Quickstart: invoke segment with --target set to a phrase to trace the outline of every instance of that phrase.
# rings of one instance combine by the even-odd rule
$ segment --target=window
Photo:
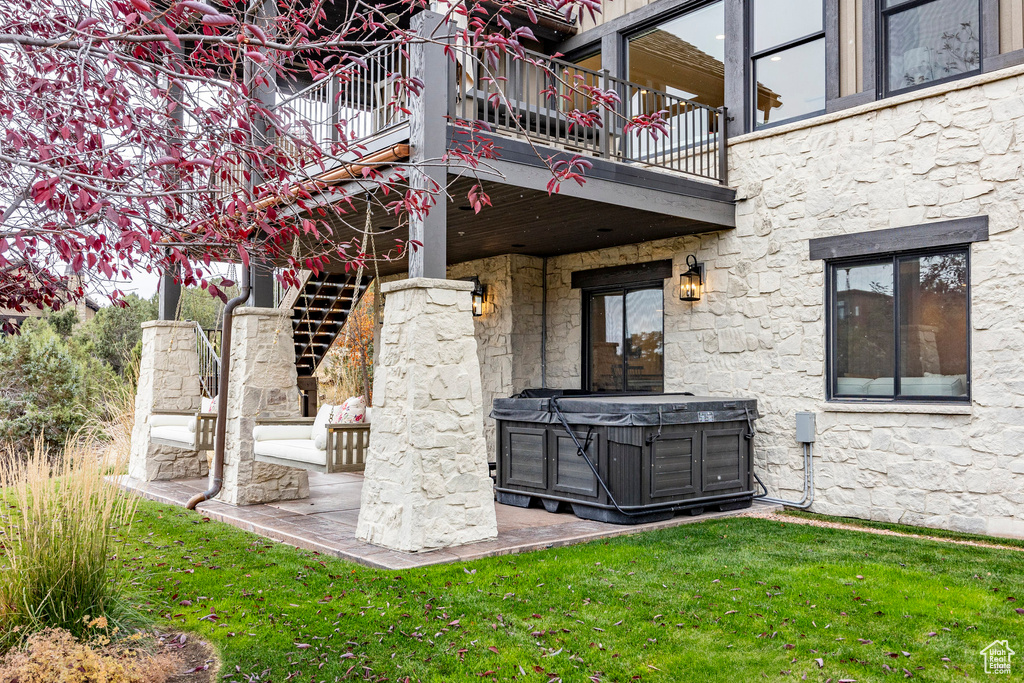
[[[882,71],[886,92],[890,94],[976,72],[980,70],[980,0],[879,0],[882,7],[881,17],[884,63]]]
[[[584,290],[585,333],[584,337],[587,389],[596,392],[659,393],[663,391],[664,383],[663,285],[659,283],[597,290]]]
[[[825,49],[824,10],[822,0],[753,0],[752,13],[752,59],[754,91],[755,128],[824,112],[825,108]]]
[[[968,278],[969,254],[965,247],[945,250],[829,263],[830,337],[830,397],[884,400],[969,400]]]
[[[724,102],[724,79],[725,35],[724,2],[717,2],[663,22],[628,39],[628,80],[649,88],[693,100],[712,107],[721,107]]]

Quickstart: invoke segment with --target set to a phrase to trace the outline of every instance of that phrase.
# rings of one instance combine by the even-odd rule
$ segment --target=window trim
[[[909,0],[895,7],[885,7],[886,0],[874,0],[875,43],[874,47],[876,55],[874,61],[875,69],[876,97],[881,100],[984,73],[984,57],[986,46],[984,0],[974,0],[977,4],[979,53],[978,67],[972,71],[955,74],[923,83],[897,89],[890,89],[888,81],[889,54],[888,35],[888,22],[890,17],[940,0]]]
[[[825,331],[826,401],[831,403],[894,404],[942,404],[971,405],[973,400],[972,361],[972,351],[971,242],[924,249],[902,250],[826,260],[824,284],[825,292]],[[900,334],[899,303],[900,296],[899,281],[899,259],[939,255],[953,253],[964,253],[967,279],[966,286],[966,317],[965,321],[966,347],[966,395],[961,397],[909,395],[901,394],[900,359],[901,338]],[[838,395],[838,380],[835,354],[838,306],[835,288],[837,270],[845,266],[883,262],[888,260],[893,264],[893,366],[892,370],[893,396]]]
[[[625,304],[625,295],[630,292],[651,289],[660,289],[662,293],[662,332],[663,336],[662,369],[662,392],[645,392],[644,395],[664,393],[665,381],[665,361],[664,342],[666,313],[665,308],[665,279],[649,279],[622,283],[597,284],[581,287],[581,386],[585,391],[593,393],[591,364],[592,360],[591,317],[590,309],[593,296],[616,292],[623,292],[623,343],[625,343],[626,324],[625,319],[627,312]],[[625,395],[636,394],[637,392],[629,392],[625,387],[627,376],[626,364],[629,359],[623,348],[623,389],[616,391],[602,391],[601,394]]]
[[[757,0],[744,1],[744,21],[745,25],[743,45],[747,79],[746,89],[749,106],[745,118],[751,131],[762,131],[778,126],[824,115],[827,111],[829,100],[829,88],[830,76],[828,67],[830,46],[827,8],[828,0],[821,0],[822,21],[820,30],[755,52],[753,48],[756,28],[754,20],[754,4]],[[757,119],[757,71],[755,63],[758,59],[769,57],[773,54],[814,42],[822,39],[824,48],[824,61],[822,65],[825,77],[824,90],[824,106],[818,110],[759,125]]]

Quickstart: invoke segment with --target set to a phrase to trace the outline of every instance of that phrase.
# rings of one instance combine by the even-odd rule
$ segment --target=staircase
[[[297,374],[300,378],[312,377],[332,344],[343,328],[345,322],[372,280],[364,274],[357,286],[356,273],[324,273],[310,275],[291,303]]]

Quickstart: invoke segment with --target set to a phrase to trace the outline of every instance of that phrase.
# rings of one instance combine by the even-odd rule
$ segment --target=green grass
[[[610,681],[751,681],[789,677],[814,681],[903,681],[906,672],[921,681],[974,680],[985,678],[978,652],[994,639],[1008,639],[1013,649],[1024,647],[1024,616],[1014,610],[1024,604],[1024,557],[1018,552],[882,536],[750,518],[718,520],[572,547],[409,571],[377,571],[281,545],[172,507],[143,503],[122,559],[154,590],[148,606],[165,626],[199,633],[213,641],[224,659],[223,681],[429,680]]]
[[[1024,539],[1000,538],[960,532],[942,529],[919,527],[895,523],[882,522],[853,518],[825,515],[798,510],[786,510],[781,514],[818,521],[832,522],[873,529],[887,530],[910,535],[980,543],[1010,547],[1024,548]]]

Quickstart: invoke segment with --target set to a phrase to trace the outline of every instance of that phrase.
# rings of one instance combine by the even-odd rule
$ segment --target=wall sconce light
[[[680,300],[685,301],[695,302],[700,300],[704,289],[704,282],[705,268],[703,263],[697,263],[695,255],[688,255],[685,262],[689,269],[680,275]]]
[[[483,308],[486,294],[486,290],[477,276],[462,279],[466,281],[472,282],[474,286],[471,292],[472,302],[472,315],[475,317],[481,317],[483,314]]]

